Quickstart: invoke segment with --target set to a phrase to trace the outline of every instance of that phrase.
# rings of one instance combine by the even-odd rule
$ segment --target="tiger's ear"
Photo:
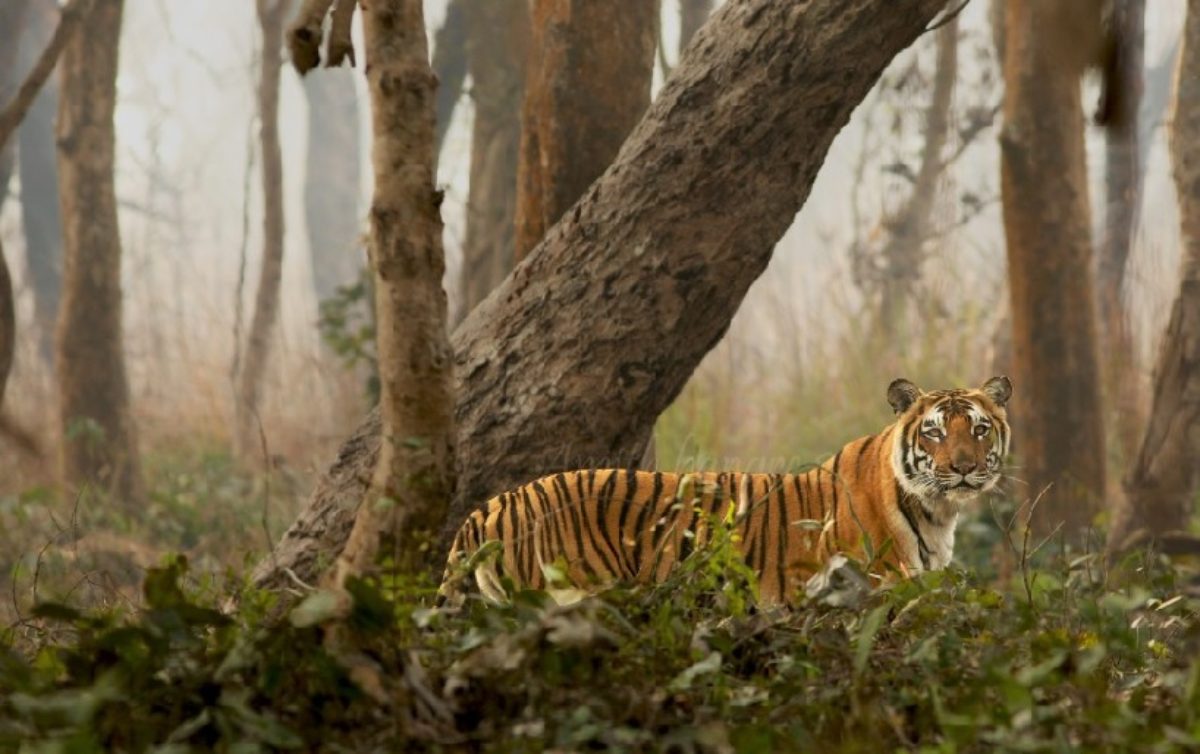
[[[1004,376],[996,376],[987,381],[980,389],[997,407],[1004,407],[1011,397],[1012,391],[1012,384],[1008,377]]]
[[[916,385],[904,378],[893,380],[888,388],[887,397],[889,403],[897,415],[902,413],[910,407],[920,396],[922,392]]]

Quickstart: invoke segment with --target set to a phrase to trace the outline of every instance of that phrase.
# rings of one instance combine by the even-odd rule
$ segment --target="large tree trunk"
[[[61,296],[62,260],[62,227],[58,198],[59,194],[54,123],[58,105],[58,80],[51,76],[35,100],[18,130],[18,169],[21,185],[21,213],[25,244],[25,261],[34,301],[34,320],[38,332],[41,354],[47,362],[53,358],[53,335]],[[27,18],[27,31],[21,45],[21,70],[30,70],[44,47],[49,43],[59,16],[57,0],[36,0]]]
[[[455,332],[459,481],[447,528],[456,529],[463,516],[491,494],[560,468],[629,464],[637,459],[659,414],[674,399],[704,355],[722,336],[748,287],[766,267],[774,247],[805,200],[831,142],[894,55],[910,44],[944,4],[941,0],[915,0],[899,6],[889,0],[813,0],[800,8],[790,0],[730,0],[711,19],[611,166],[545,240]],[[259,585],[283,585],[287,569],[311,579],[323,557],[342,548],[378,450],[379,418],[373,413],[345,444],[304,511],[254,577]]]
[[[261,66],[258,90],[264,214],[263,231],[263,254],[253,315],[236,387],[234,441],[235,452],[244,459],[249,458],[258,446],[258,406],[275,324],[278,319],[285,233],[283,200],[282,163],[278,126],[279,88],[281,75],[283,31],[290,0],[257,0],[257,10],[262,39]]]
[[[441,197],[434,184],[435,79],[427,57],[421,0],[376,0],[364,7],[363,23],[372,107],[375,190],[371,211],[370,251],[373,266],[381,395],[382,438],[369,504],[361,507],[340,562],[341,577],[370,568],[379,553],[381,540],[393,546],[385,551],[397,567],[410,572],[438,565],[441,558],[427,547],[444,520],[454,487],[452,357],[446,330],[447,302],[442,283],[444,264],[440,211]],[[373,502],[388,499],[386,507]]]
[[[1183,243],[1180,287],[1160,349],[1155,373],[1153,406],[1137,459],[1125,482],[1129,508],[1120,512],[1113,530],[1112,544],[1119,548],[1134,530],[1141,528],[1154,535],[1185,529],[1195,506],[1200,477],[1200,0],[1189,0],[1178,73],[1171,141],[1171,153],[1181,219],[1181,239]]]
[[[470,193],[467,208],[467,228],[460,279],[460,298],[456,320],[460,321],[501,282],[513,266],[518,157],[521,140],[521,105],[524,86],[524,62],[529,40],[528,0],[490,0],[471,5],[467,14],[468,64],[473,84],[472,91],[475,108],[470,173]]]
[[[335,296],[339,287],[352,284],[358,280],[363,263],[360,240],[360,118],[352,69],[334,68],[304,79],[304,88],[308,104],[308,136],[304,198],[306,226],[314,289],[318,302]]]
[[[1036,497],[1052,484],[1032,515],[1035,529],[1046,532],[1061,524],[1072,539],[1091,523],[1105,490],[1105,455],[1096,337],[1092,258],[1080,81],[1083,63],[1062,52],[1071,24],[1070,4],[1052,4],[1034,0],[1010,0],[1006,7],[1004,127],[1001,137],[1001,169],[1004,224],[1007,238],[1018,404],[1013,414],[1029,497]]]
[[[63,299],[57,330],[57,358],[60,395],[63,478],[70,486],[95,485],[132,504],[142,498],[135,428],[130,409],[122,337],[121,248],[114,185],[114,116],[123,0],[96,0],[81,32],[70,37],[60,60],[62,93],[58,118],[59,175],[65,258]]]
[[[1138,127],[1143,81],[1143,35],[1145,0],[1114,0],[1114,19],[1115,56],[1106,88],[1110,92],[1106,136],[1105,191],[1105,239],[1099,248],[1098,281],[1104,358],[1103,365],[1109,414],[1114,420],[1114,428],[1125,459],[1132,459],[1137,452],[1144,414],[1138,395],[1137,376],[1128,314],[1122,300],[1127,262],[1133,246],[1141,194],[1141,172],[1138,165],[1139,147]]]
[[[658,36],[659,3],[655,0],[626,0],[621,3],[580,3],[569,0],[530,0],[532,33],[522,116],[522,129],[516,217],[516,260],[521,261],[610,164],[627,136],[649,104],[651,79]]]
[[[925,115],[923,151],[912,189],[904,205],[889,224],[890,235],[881,255],[884,272],[881,289],[880,311],[881,323],[890,341],[904,343],[908,313],[907,304],[914,299],[917,286],[920,282],[925,243],[931,233],[938,186],[945,166],[943,154],[951,129],[951,108],[957,73],[958,24],[956,18],[936,32],[936,59],[931,96]]]

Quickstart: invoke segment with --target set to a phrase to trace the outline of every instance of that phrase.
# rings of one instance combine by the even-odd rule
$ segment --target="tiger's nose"
[[[952,470],[959,474],[964,476],[975,470],[977,468],[977,464],[972,460],[964,460],[960,461],[956,461],[951,463]]]

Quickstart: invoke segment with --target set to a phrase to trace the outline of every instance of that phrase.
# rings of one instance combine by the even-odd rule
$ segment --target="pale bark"
[[[626,0],[620,4],[572,2],[568,0],[530,0],[530,16],[532,32],[523,107],[516,218],[515,259],[520,262],[611,163],[625,139],[649,104],[651,79],[658,36],[659,3],[654,0]]]
[[[21,211],[25,248],[25,263],[34,302],[34,320],[38,333],[41,355],[49,363],[53,357],[53,339],[61,292],[62,264],[62,233],[58,199],[59,191],[56,162],[55,119],[58,106],[58,79],[52,75],[44,84],[19,127],[17,136],[18,168],[21,185]],[[36,0],[27,19],[27,30],[21,45],[22,70],[31,70],[53,35],[58,23],[59,9],[56,0]]]
[[[936,32],[936,58],[931,95],[925,114],[923,151],[910,194],[902,207],[888,224],[890,235],[882,251],[883,272],[880,307],[881,324],[889,338],[899,338],[908,330],[904,325],[908,312],[908,303],[913,300],[921,277],[925,243],[933,232],[933,216],[939,183],[945,167],[943,154],[951,129],[951,108],[957,74],[958,24],[955,18]]]
[[[282,162],[278,125],[279,90],[282,61],[283,26],[290,0],[257,0],[257,9],[262,41],[261,64],[257,96],[260,122],[260,145],[264,212],[263,227],[263,252],[255,304],[245,350],[236,384],[234,441],[235,453],[244,459],[256,457],[253,452],[259,445],[259,424],[258,407],[274,330],[278,318],[283,259],[285,226],[283,201]]]
[[[1137,528],[1156,536],[1186,528],[1200,489],[1200,0],[1189,0],[1178,70],[1170,144],[1173,169],[1181,220],[1182,256],[1180,286],[1159,351],[1154,380],[1154,400],[1148,424],[1135,463],[1124,481],[1129,507],[1119,513],[1110,544],[1120,547]]]
[[[57,330],[57,356],[62,444],[62,474],[68,486],[96,485],[131,505],[142,499],[135,427],[131,417],[122,338],[121,247],[114,184],[114,115],[123,0],[96,0],[88,15],[86,33],[71,35],[60,60],[61,90],[58,129],[60,192],[64,242],[63,300]]]
[[[318,302],[335,296],[339,287],[357,282],[364,261],[360,239],[361,229],[359,199],[360,191],[360,119],[353,72],[349,69],[327,69],[306,76],[303,82],[308,104],[308,135],[304,193],[305,221],[314,289]]]
[[[529,39],[528,0],[490,0],[468,6],[467,15],[467,56],[475,108],[470,171],[470,193],[467,206],[467,227],[460,278],[460,295],[456,325],[500,283],[512,268],[514,260],[514,217],[516,210],[518,158],[521,141],[521,105],[524,86],[524,65]]]
[[[368,80],[371,92],[375,189],[371,210],[370,249],[373,266],[381,395],[382,438],[367,504],[361,507],[339,562],[337,581],[340,586],[349,574],[361,574],[375,564],[382,542],[391,543],[392,562],[406,572],[437,564],[428,545],[442,523],[454,488],[452,358],[446,330],[447,302],[441,283],[444,267],[440,211],[441,197],[433,182],[436,80],[428,62],[421,0],[375,0],[364,7],[363,22]]]
[[[450,530],[490,495],[554,470],[595,465],[628,465],[638,457],[660,412],[673,400],[706,352],[719,340],[749,286],[765,269],[774,247],[805,200],[831,142],[894,55],[910,44],[943,6],[942,0],[812,0],[800,7],[791,0],[730,0],[713,16],[611,166],[545,240],[454,333],[458,439],[458,491],[447,522]],[[302,514],[254,577],[260,585],[282,586],[286,569],[308,580],[344,542],[378,454],[379,419],[374,413],[349,439]]]
[[[1144,420],[1144,408],[1138,392],[1136,365],[1127,309],[1122,299],[1127,263],[1134,243],[1141,196],[1141,173],[1138,163],[1138,119],[1143,85],[1143,50],[1144,0],[1114,0],[1115,54],[1110,69],[1108,119],[1106,124],[1105,211],[1105,240],[1099,248],[1098,282],[1104,358],[1106,400],[1123,457],[1131,460],[1136,454]]]
[[[0,6],[0,108],[6,109],[16,92],[18,79],[18,52],[20,45],[21,33],[25,26],[31,0],[10,0]],[[12,145],[9,141],[7,133],[0,131],[0,208],[3,207],[14,162]],[[5,263],[0,258],[0,266]]]
[[[1071,16],[1063,6],[1032,0],[1010,0],[1006,6],[1004,128],[1000,139],[1003,212],[1007,241],[1017,392],[1013,421],[1029,497],[1034,498],[1051,485],[1032,517],[1035,528],[1046,533],[1061,524],[1072,541],[1090,524],[1105,491],[1105,450],[1096,337],[1094,283],[1080,83],[1084,62],[1063,51],[1062,40],[1069,38]]]

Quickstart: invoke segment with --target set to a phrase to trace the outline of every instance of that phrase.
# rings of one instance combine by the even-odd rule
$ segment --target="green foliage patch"
[[[281,618],[272,595],[244,592],[237,612],[224,614],[214,592],[186,587],[187,560],[176,558],[148,573],[141,607],[130,612],[82,611],[65,604],[45,603],[22,625],[8,631],[0,657],[0,748],[34,751],[608,751],[746,752],[803,751],[1189,751],[1200,747],[1200,664],[1197,660],[1196,599],[1180,574],[1155,557],[1139,556],[1122,566],[1120,579],[1102,573],[1092,558],[1046,563],[1013,577],[1013,587],[995,587],[962,570],[931,573],[852,600],[813,599],[795,610],[758,611],[752,607],[753,579],[732,555],[732,542],[720,540],[716,547],[696,552],[664,584],[616,589],[565,606],[542,593],[518,592],[505,607],[470,598],[460,610],[434,610],[413,590],[385,590],[410,602],[396,603],[370,583],[352,582],[354,601],[340,655],[326,649],[319,624],[337,611],[319,591]],[[380,705],[350,679],[353,667],[374,667],[389,703]]]

